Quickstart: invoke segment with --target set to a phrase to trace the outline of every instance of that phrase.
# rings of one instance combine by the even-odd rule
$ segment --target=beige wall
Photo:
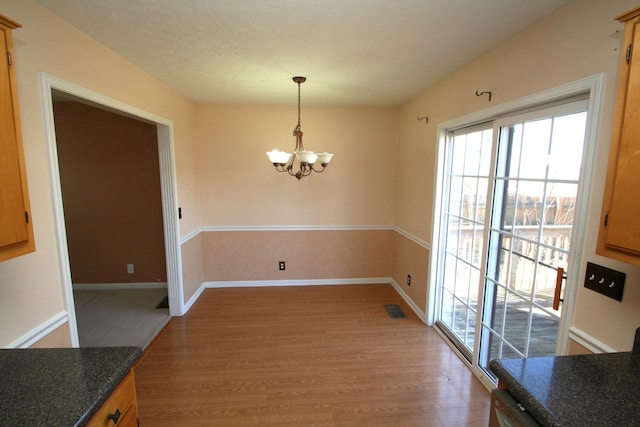
[[[199,149],[203,227],[216,227],[221,230],[201,232],[204,282],[310,279],[358,279],[390,277],[393,251],[392,231],[359,229],[389,227],[394,223],[395,185],[395,166],[398,108],[325,108],[304,106],[304,90],[301,120],[305,149],[337,153],[323,175],[314,174],[301,180],[276,172],[264,153],[273,149],[292,151],[296,143],[292,133],[297,121],[296,106],[199,106],[196,120]],[[286,261],[286,271],[278,271],[278,261]],[[319,230],[296,230],[291,227],[315,228]],[[292,97],[295,101],[295,85],[291,84]],[[235,226],[244,231],[227,231]],[[252,231],[251,227],[264,228],[260,231]]]
[[[595,256],[595,246],[607,161],[613,111],[618,57],[620,50],[622,25],[612,18],[637,5],[637,0],[619,0],[612,2],[597,0],[578,0],[554,15],[480,57],[426,90],[402,108],[398,154],[396,226],[426,241],[430,241],[432,216],[437,124],[492,106],[600,73],[606,73],[605,93],[600,124],[591,198],[589,204],[588,233],[585,237],[582,261],[581,282],[587,260],[626,272],[627,278],[624,299],[621,303],[607,298],[581,287],[577,294],[574,326],[605,344],[618,350],[630,350],[635,329],[640,323],[640,269]],[[493,101],[489,104],[487,97],[476,97],[475,90],[493,91]],[[422,258],[414,261],[413,269],[420,269],[428,259]],[[429,115],[429,125],[416,121],[416,116]]]
[[[195,292],[201,280],[242,279],[241,270],[230,278],[223,269],[210,272],[207,262],[228,256],[218,240],[226,227],[323,226],[396,226],[415,239],[397,234],[391,240],[393,265],[385,267],[419,307],[426,307],[428,250],[414,240],[430,242],[435,162],[436,124],[444,121],[601,72],[606,72],[605,96],[599,132],[596,166],[582,264],[591,261],[627,272],[627,286],[622,304],[581,288],[578,292],[574,326],[609,346],[622,350],[630,348],[635,328],[640,324],[639,269],[594,256],[613,109],[621,26],[612,17],[636,5],[636,0],[579,0],[543,22],[532,27],[429,88],[401,108],[333,108],[305,107],[303,94],[302,126],[306,148],[337,153],[326,174],[297,180],[275,173],[263,152],[276,148],[290,150],[293,146],[292,131],[297,117],[295,107],[194,105],[158,81],[29,0],[0,0],[0,12],[24,24],[15,33],[17,72],[37,252],[0,264],[0,346],[9,344],[64,310],[51,198],[38,72],[45,72],[173,121],[179,200],[183,213],[179,233],[185,240],[182,259],[186,299]],[[475,96],[475,90],[493,90],[493,103]],[[235,239],[230,253],[249,242]],[[412,274],[412,287],[405,287],[406,274]],[[415,120],[417,116],[429,116],[429,124]],[[209,231],[206,227],[221,227],[223,231]],[[203,226],[205,233],[195,234]]]
[[[276,172],[265,153],[275,148],[291,152],[296,144],[292,133],[297,121],[296,106],[199,106],[197,118],[198,151],[202,193],[202,226],[265,226],[314,225],[389,226],[394,224],[395,183],[395,164],[398,110],[390,108],[334,108],[304,107],[304,90],[301,121],[305,148],[315,151],[324,151],[336,153],[331,163],[322,175],[314,174],[299,181],[292,177]],[[296,87],[292,82],[291,89],[294,100]]]
[[[40,90],[39,71],[44,72],[173,121],[174,127],[176,165],[178,178],[178,194],[181,204],[189,214],[181,222],[181,234],[185,235],[196,229],[200,222],[196,214],[199,210],[198,201],[192,196],[184,196],[184,186],[188,184],[195,193],[199,184],[195,178],[195,154],[192,134],[195,105],[165,85],[66,23],[30,0],[0,0],[0,12],[22,24],[22,28],[14,31],[15,56],[27,171],[37,252],[0,264],[0,346],[10,345],[65,310],[57,248],[58,244],[54,226],[51,186]]]
[[[153,282],[166,282],[166,271],[157,130],[155,125],[76,102],[54,102],[57,151],[64,208],[67,240],[73,284]],[[134,264],[134,273],[128,273],[127,264]]]

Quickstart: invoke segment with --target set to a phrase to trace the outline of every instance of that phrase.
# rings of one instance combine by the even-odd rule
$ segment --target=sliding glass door
[[[438,273],[438,324],[472,363],[476,363],[491,377],[487,367],[489,361],[494,358],[551,355],[555,354],[559,321],[561,314],[560,300],[568,269],[587,115],[587,102],[581,101],[536,111],[450,132],[447,140],[444,196],[442,205]]]
[[[443,218],[442,273],[440,277],[440,312],[439,321],[465,354],[469,357],[474,348],[478,315],[479,287],[485,256],[484,240],[487,211],[487,200],[492,160],[493,123],[481,125],[450,132],[448,140],[447,155],[447,177],[444,191],[447,196],[443,211]]]

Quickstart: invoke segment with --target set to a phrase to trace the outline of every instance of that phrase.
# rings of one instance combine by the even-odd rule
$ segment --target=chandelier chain
[[[294,136],[298,135],[296,134],[301,131],[301,87],[300,89],[301,82],[297,80],[298,90],[298,118],[297,125],[294,129],[293,134]]]

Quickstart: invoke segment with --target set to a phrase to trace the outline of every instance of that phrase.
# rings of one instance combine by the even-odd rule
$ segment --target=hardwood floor
[[[163,335],[159,337],[135,369],[140,426],[487,426],[491,395],[434,331],[419,320],[390,285],[333,286],[211,289],[205,291],[198,301],[184,317],[173,318]],[[390,318],[384,308],[385,304],[398,304],[408,318]]]

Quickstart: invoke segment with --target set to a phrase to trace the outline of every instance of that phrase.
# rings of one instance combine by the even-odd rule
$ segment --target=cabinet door
[[[27,225],[25,214],[26,210],[24,206],[22,192],[22,183],[18,151],[16,140],[16,133],[9,75],[7,51],[7,44],[6,31],[0,31],[0,56],[0,110],[0,175],[1,179],[0,204],[2,211],[0,218],[0,248],[16,244],[24,243],[28,240]]]
[[[136,398],[134,373],[131,370],[105,402],[87,424],[88,427],[111,427],[115,426],[128,427],[132,427],[137,426],[138,422],[137,402]]]
[[[607,220],[607,245],[611,247],[640,255],[640,33],[639,29],[640,21],[635,20],[626,25],[632,25],[633,35],[629,60],[629,71],[626,90],[626,96],[620,131],[618,155],[610,207]]]
[[[30,252],[35,250],[32,228],[29,216],[29,205],[19,112],[12,46],[12,29],[19,25],[0,15],[0,261]]]

